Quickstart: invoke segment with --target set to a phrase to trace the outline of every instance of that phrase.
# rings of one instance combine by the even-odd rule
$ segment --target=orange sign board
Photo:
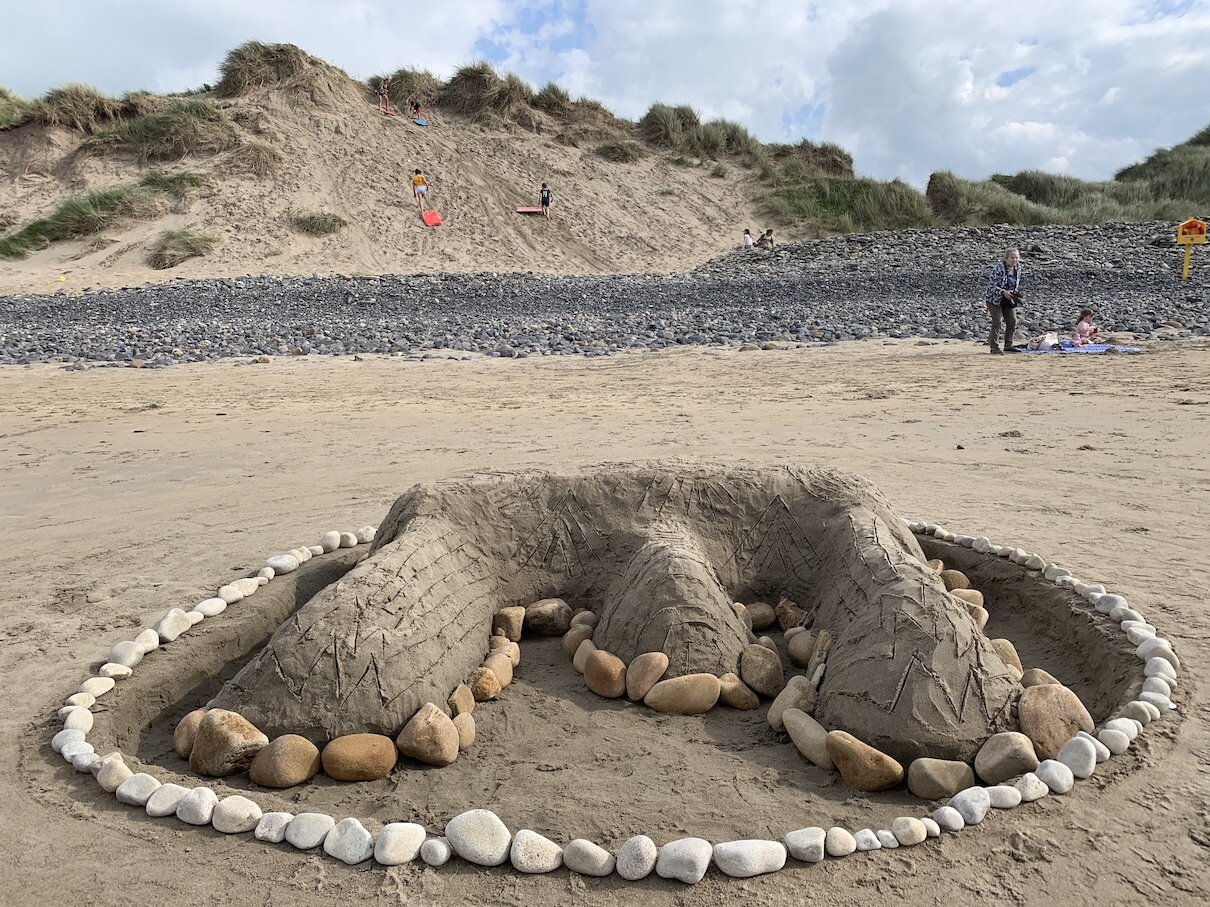
[[[1183,245],[1203,244],[1207,243],[1207,234],[1208,226],[1206,222],[1195,218],[1191,218],[1178,225],[1177,229],[1176,242]]]

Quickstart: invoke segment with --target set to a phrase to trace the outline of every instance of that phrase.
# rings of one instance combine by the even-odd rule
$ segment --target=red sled
[[[431,227],[436,227],[442,225],[442,217],[434,210],[427,210],[422,212],[421,216],[425,225]]]
[[[516,212],[520,214],[532,215],[533,214],[540,214],[544,211],[541,207],[533,206],[520,206],[516,208]]]

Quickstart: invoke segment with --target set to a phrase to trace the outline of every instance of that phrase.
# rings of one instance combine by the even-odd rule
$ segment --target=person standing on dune
[[[547,183],[542,182],[540,192],[540,204],[544,217],[550,218],[550,208],[553,198],[553,193],[548,187]]]

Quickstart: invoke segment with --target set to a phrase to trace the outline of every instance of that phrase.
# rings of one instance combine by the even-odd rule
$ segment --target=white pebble
[[[113,646],[109,655],[109,662],[121,665],[130,668],[137,666],[145,653],[141,644],[132,640],[125,640],[117,643]]]
[[[828,855],[834,857],[844,857],[856,852],[856,842],[853,835],[842,827],[832,827],[827,830],[825,841],[825,850]]]
[[[1171,698],[1172,692],[1172,688],[1164,678],[1157,676],[1153,676],[1145,679],[1142,688],[1142,692],[1148,692],[1157,693],[1166,697]]]
[[[174,607],[163,615],[153,628],[159,640],[166,642],[174,641],[192,625],[185,611]]]
[[[341,541],[341,533],[335,530],[331,530],[324,533],[320,538],[318,543],[325,553],[331,552],[336,550],[340,547]]]
[[[373,542],[376,532],[375,526],[365,526],[357,530],[356,535],[357,542],[360,544],[367,544]]]
[[[71,711],[63,720],[63,728],[66,730],[79,730],[86,734],[92,729],[94,722],[93,714],[89,710],[76,707],[71,707]]]
[[[1114,594],[1102,594],[1094,604],[1095,610],[1099,613],[1110,615],[1116,608],[1120,608],[1128,607],[1127,600],[1122,596]]]
[[[162,785],[159,780],[148,774],[142,772],[133,774],[122,782],[115,791],[116,798],[122,803],[144,807],[152,795]]]
[[[98,673],[101,677],[115,680],[120,680],[125,679],[131,676],[133,672],[129,666],[108,662],[101,666]]]
[[[1110,758],[1111,753],[1101,741],[1084,731],[1078,731],[1077,736],[1090,741],[1094,747],[1096,754],[1096,764],[1102,764]]]
[[[276,572],[274,568],[270,566],[265,566],[258,571],[257,575],[258,579],[262,579],[266,582],[260,584],[264,585],[276,577]]]
[[[191,627],[201,622],[205,617],[205,615],[195,610],[186,611],[186,617]]]
[[[370,859],[374,852],[374,843],[373,836],[357,818],[345,818],[335,825],[324,839],[323,846],[324,852],[348,865],[357,865]]]
[[[1125,631],[1128,640],[1136,646],[1146,640],[1155,636],[1155,629],[1143,626],[1134,626]]]
[[[1111,620],[1121,623],[1127,621],[1143,621],[1142,615],[1133,609],[1127,606],[1121,606],[1110,612],[1110,616]]]
[[[1162,711],[1166,711],[1175,708],[1170,698],[1154,692],[1144,692],[1139,694],[1140,700],[1151,704]]]
[[[786,847],[780,842],[764,840],[741,840],[716,844],[713,849],[714,864],[727,876],[735,878],[747,878],[780,870],[784,867],[787,855]]]
[[[94,747],[86,741],[81,740],[64,744],[60,753],[65,762],[72,762],[77,756],[96,753]]]
[[[619,850],[616,861],[616,870],[623,879],[633,881],[645,878],[654,870],[658,857],[658,848],[649,836],[637,835],[628,839]]]
[[[1035,773],[1030,772],[1021,776],[1012,786],[1019,791],[1023,802],[1032,802],[1049,795],[1049,788]]]
[[[93,677],[86,680],[79,686],[79,692],[91,695],[95,698],[99,698],[114,689],[117,681],[111,677]]]
[[[614,871],[615,859],[611,853],[588,839],[574,839],[565,846],[563,852],[564,865],[571,871],[595,877],[606,877]]]
[[[927,828],[919,819],[912,817],[898,817],[892,823],[890,831],[901,846],[915,846],[927,839]]]
[[[688,837],[671,841],[661,847],[655,868],[656,874],[662,878],[675,879],[686,884],[695,884],[703,878],[710,864],[713,852],[710,842],[700,838]]]
[[[438,867],[446,864],[452,856],[452,849],[448,842],[445,838],[439,837],[426,840],[420,848],[420,856],[423,862],[429,866]]]
[[[1069,577],[1072,575],[1069,569],[1053,564],[1045,568],[1043,574],[1045,579],[1049,581],[1054,582],[1062,577]]]
[[[1146,663],[1144,669],[1144,677],[1148,677],[1157,676],[1163,678],[1173,684],[1177,683],[1177,675],[1174,666],[1168,661],[1161,657],[1152,657]]]
[[[1109,720],[1105,723],[1104,727],[1110,729],[1119,731],[1125,734],[1131,742],[1136,738],[1139,732],[1138,727],[1133,720],[1125,718],[1117,718]]]
[[[935,838],[940,836],[941,830],[939,826],[935,820],[929,817],[924,817],[920,820],[925,827],[929,838]]]
[[[216,831],[226,834],[235,834],[253,831],[259,822],[263,814],[259,805],[247,798],[239,795],[233,795],[224,798],[215,806],[211,819],[212,824]]]
[[[294,554],[284,553],[269,557],[266,561],[266,569],[274,570],[274,575],[290,573],[298,569],[300,565],[298,558]]]
[[[159,646],[161,641],[157,632],[151,628],[145,628],[135,637],[134,642],[141,646],[143,654],[146,655],[156,650]]]
[[[1169,641],[1159,636],[1145,640],[1137,646],[1136,653],[1139,658],[1145,662],[1155,658],[1166,660],[1175,671],[1179,671],[1181,666],[1180,660],[1172,649]]]
[[[1076,779],[1085,779],[1091,776],[1095,770],[1096,762],[1096,749],[1091,740],[1076,736],[1065,742],[1056,757],[1057,761],[1068,767]]]
[[[1061,795],[1068,793],[1074,785],[1074,775],[1069,767],[1053,759],[1047,759],[1040,764],[1034,773],[1047,787],[1050,793]]]
[[[67,697],[65,701],[65,706],[74,706],[86,708],[90,708],[97,702],[96,698],[92,693],[84,692],[77,692]]]
[[[958,812],[966,825],[977,825],[983,821],[991,807],[990,798],[985,788],[976,786],[966,788],[950,798],[947,805]]]
[[[1013,809],[1022,802],[1022,794],[1017,788],[1006,785],[997,785],[987,788],[991,805],[994,809]]]
[[[305,546],[301,546],[295,549],[291,549],[288,553],[296,558],[300,565],[315,556],[312,551],[311,547]],[[322,553],[322,547],[319,552]]]
[[[388,866],[400,865],[415,861],[426,838],[426,832],[423,826],[413,823],[389,823],[381,829],[375,843],[374,856],[377,863]]]
[[[73,757],[71,761],[72,766],[77,772],[84,773],[90,773],[99,765],[100,757],[94,752],[90,753],[82,753]]]
[[[560,867],[563,861],[563,852],[559,846],[542,835],[529,829],[519,829],[513,837],[509,855],[512,866],[519,871],[528,874],[538,874],[551,872]]]
[[[232,584],[228,584],[220,587],[215,595],[229,605],[233,605],[241,601],[246,597],[244,593]]]
[[[148,816],[157,818],[175,815],[181,800],[189,791],[189,789],[174,783],[165,783],[156,788],[145,804],[145,810]]]
[[[978,553],[986,553],[990,550],[991,544],[990,540],[985,537],[978,537],[974,539],[971,548]]]
[[[884,849],[897,849],[900,845],[895,835],[889,830],[885,829],[881,829],[876,832],[877,839]]]
[[[255,839],[271,843],[281,843],[285,838],[286,829],[294,817],[293,813],[278,811],[263,813],[253,832]]]
[[[856,844],[856,852],[866,852],[881,849],[882,845],[875,831],[869,828],[862,828],[855,832],[853,836]]]
[[[820,827],[808,827],[786,833],[784,842],[791,856],[800,861],[812,863],[821,862],[824,858],[825,852],[826,830]]]
[[[205,617],[213,617],[217,616],[227,609],[227,604],[222,598],[213,597],[202,601],[193,606],[193,610],[201,614]]]
[[[322,545],[311,545],[305,549],[308,556],[311,557],[318,556],[327,552],[325,550]]]
[[[298,849],[305,850],[320,846],[336,823],[333,817],[323,814],[309,812],[296,815],[286,828],[285,840]]]
[[[1121,716],[1133,719],[1140,722],[1140,724],[1145,725],[1159,718],[1159,711],[1154,705],[1138,700],[1128,703],[1122,708]]]
[[[955,832],[962,830],[965,826],[965,822],[961,814],[951,806],[943,806],[933,811],[930,816],[942,831]]]
[[[1045,560],[1039,555],[1035,554],[1032,554],[1024,560],[1023,564],[1027,569],[1038,570],[1042,570],[1045,566]]]
[[[1131,740],[1126,734],[1119,730],[1107,728],[1101,730],[1098,735],[1099,742],[1105,747],[1108,752],[1114,755],[1120,755],[1128,750]]]
[[[64,729],[56,733],[52,739],[51,743],[52,749],[55,753],[61,753],[64,746],[70,743],[81,742],[85,740],[86,735],[84,731],[77,729]]]
[[[206,787],[199,787],[191,790],[181,797],[177,805],[176,815],[179,820],[191,825],[201,826],[208,825],[219,802],[219,797],[214,791]]]
[[[503,864],[508,858],[511,841],[511,834],[506,826],[492,811],[484,809],[471,809],[449,820],[445,827],[445,837],[458,855],[469,862],[484,866],[495,866]]]
[[[114,753],[101,760],[96,771],[96,778],[100,787],[108,793],[114,793],[121,784],[134,773],[126,766],[120,754]]]
[[[341,532],[339,548],[349,548],[356,547],[358,541],[354,532]]]

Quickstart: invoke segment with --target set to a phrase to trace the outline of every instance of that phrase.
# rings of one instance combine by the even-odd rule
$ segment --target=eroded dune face
[[[827,727],[842,729],[897,757],[969,758],[988,735],[1011,725],[1011,706],[1021,691],[984,636],[925,563],[917,543],[875,488],[864,479],[835,471],[798,468],[733,468],[677,462],[602,467],[569,474],[537,472],[491,473],[415,487],[399,498],[379,530],[370,558],[303,606],[276,633],[261,653],[222,689],[214,704],[238,710],[271,736],[295,732],[321,739],[363,730],[394,734],[424,702],[441,702],[480,662],[495,612],[554,595],[599,613],[593,643],[628,662],[641,652],[663,650],[671,660],[668,675],[736,672],[741,651],[752,640],[730,603],[786,595],[834,637],[815,713]]]

